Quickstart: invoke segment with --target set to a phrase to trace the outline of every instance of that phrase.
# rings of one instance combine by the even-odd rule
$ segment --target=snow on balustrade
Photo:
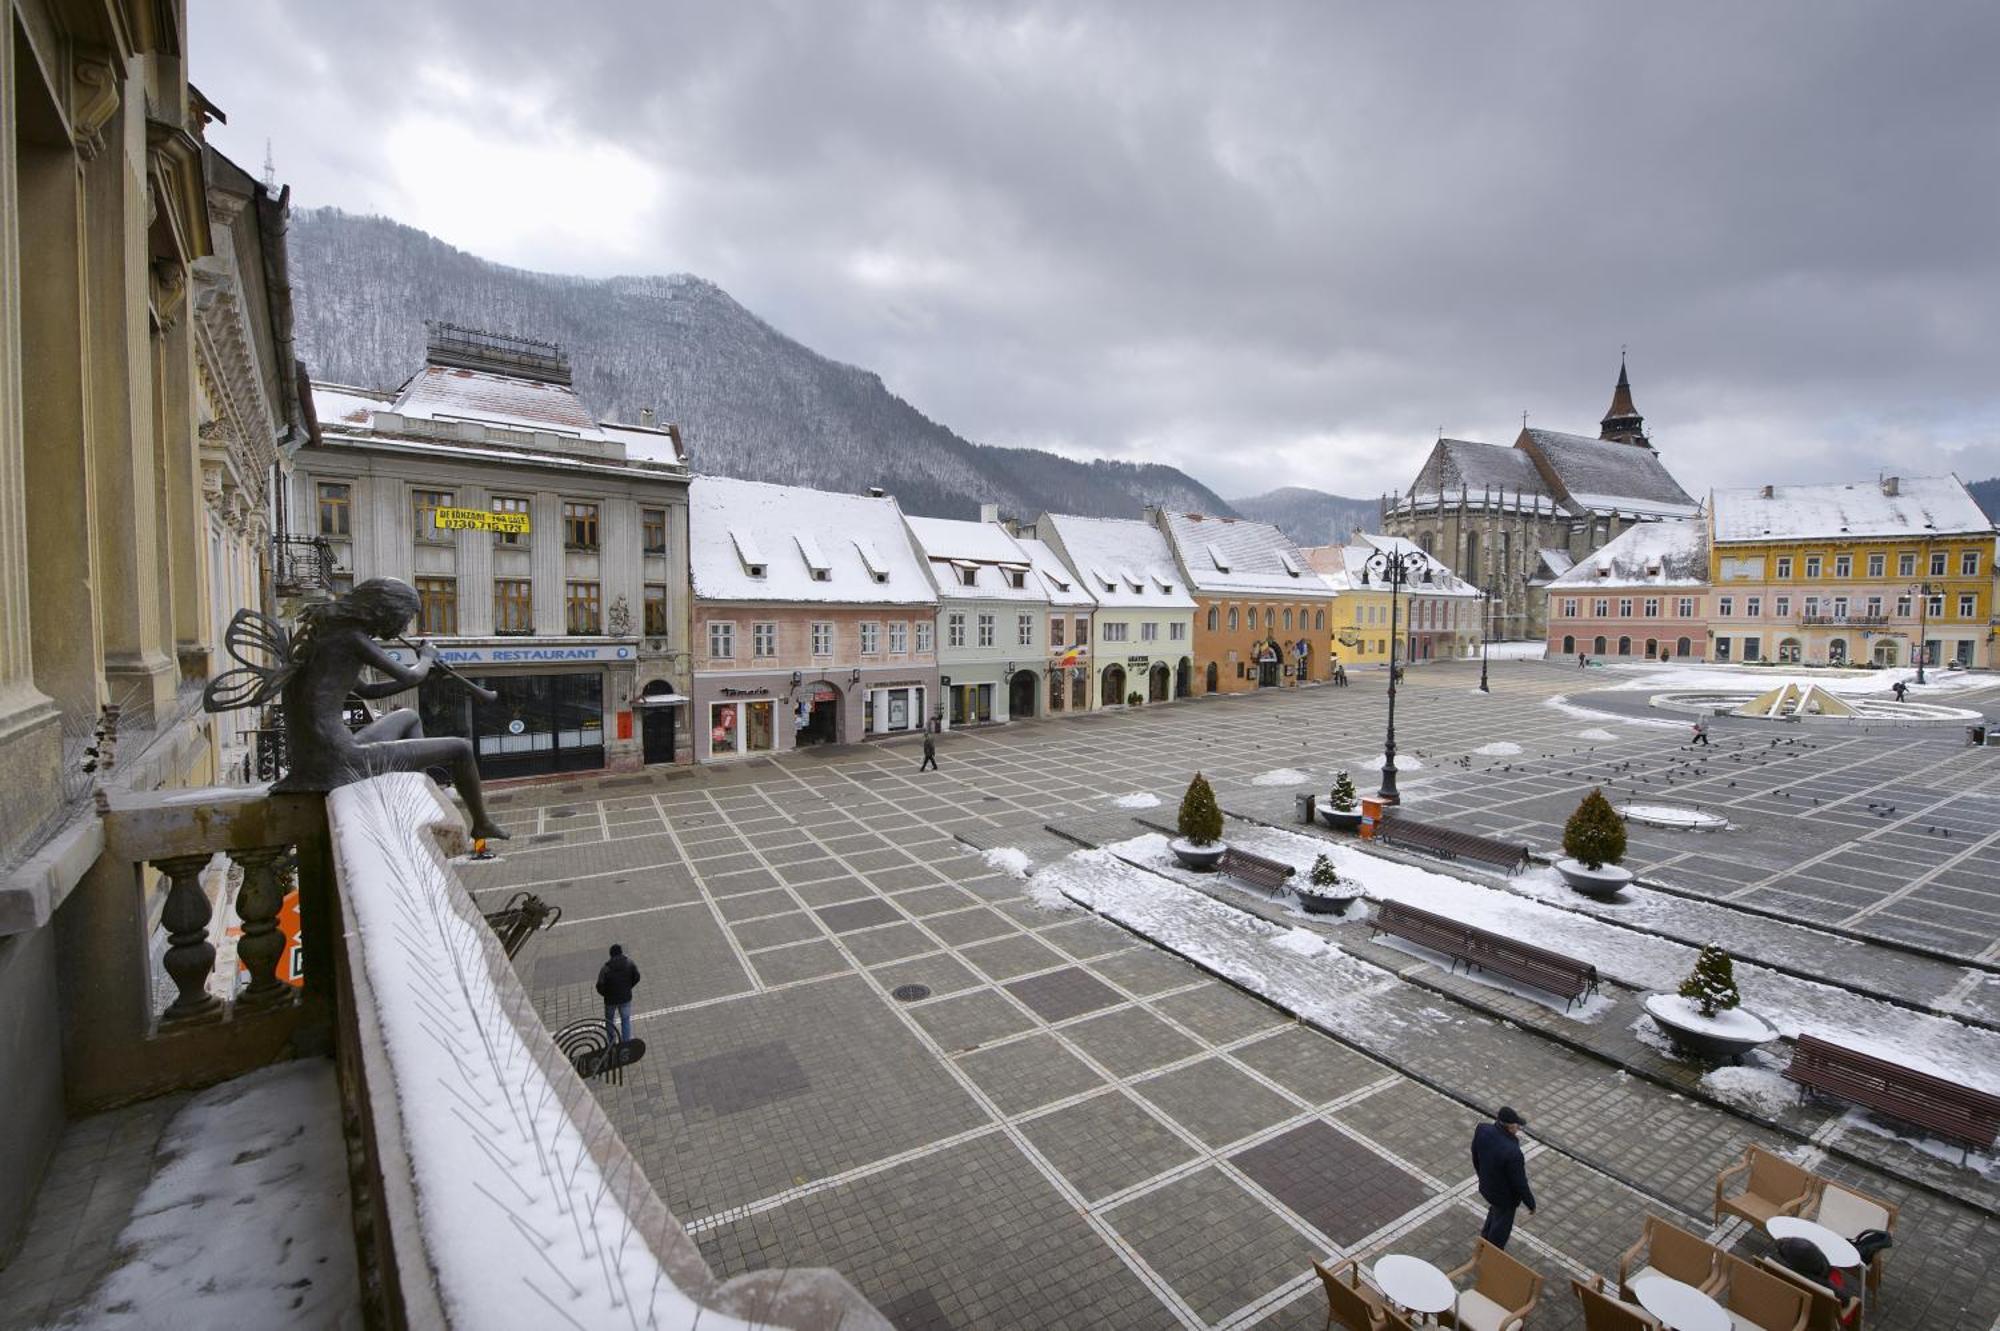
[[[354,980],[364,1042],[379,1035],[389,1075],[370,1074],[369,1091],[378,1134],[393,1133],[384,1158],[408,1158],[423,1246],[448,1323],[487,1331],[554,1326],[735,1328],[838,1324],[858,1331],[887,1326],[839,1276],[822,1270],[758,1273],[720,1286],[660,1201],[591,1095],[555,1048],[503,954],[445,859],[435,834],[447,816],[423,775],[401,773],[346,787],[328,797],[342,896],[360,972]]]

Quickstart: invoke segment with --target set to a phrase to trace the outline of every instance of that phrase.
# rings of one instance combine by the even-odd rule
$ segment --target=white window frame
[[[1103,624],[1101,629],[1103,641],[1107,643],[1123,643],[1129,640],[1129,624],[1120,620]]]
[[[934,625],[931,621],[917,621],[915,628],[915,652],[921,654],[933,651]]]
[[[722,621],[710,620],[708,624],[708,636],[709,658],[716,660],[734,660],[735,621]]]
[[[1033,647],[1035,622],[1037,616],[1032,613],[1017,613],[1017,645],[1023,647]]]
[[[752,658],[770,658],[777,656],[777,626],[773,620],[752,623]]]
[[[1159,624],[1155,621],[1144,621],[1140,626],[1140,641],[1145,642],[1157,642],[1159,638]]]
[[[1171,641],[1186,641],[1188,625],[1181,621],[1175,621],[1169,624],[1169,636]]]
[[[907,622],[891,622],[888,627],[888,647],[890,655],[904,655],[908,653],[909,643],[909,626]]]
[[[834,653],[834,623],[830,621],[812,621],[811,626],[811,653],[814,658],[831,657]]]
[[[864,655],[877,655],[880,651],[881,625],[877,622],[864,622],[859,625],[859,652]]]
[[[956,649],[965,647],[966,615],[962,612],[952,612],[947,615],[946,645],[950,648]]]
[[[990,649],[996,645],[996,616],[991,613],[979,613],[976,618],[977,646],[984,649]]]

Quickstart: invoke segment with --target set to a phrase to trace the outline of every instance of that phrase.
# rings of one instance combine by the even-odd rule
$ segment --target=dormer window
[[[815,537],[809,533],[796,533],[795,542],[808,569],[811,579],[816,582],[829,582],[831,578],[831,569],[830,564],[818,545]]]
[[[731,528],[730,536],[746,575],[753,578],[762,578],[766,576],[767,562],[760,548],[752,535],[743,529]]]
[[[854,542],[857,551],[873,582],[883,585],[889,581],[889,568],[872,541],[865,538],[856,538]]]
[[[977,567],[970,565],[960,565],[957,569],[960,585],[967,587],[975,587],[977,583]]]
[[[1007,573],[1009,586],[1015,589],[1024,589],[1026,585],[1026,571],[1019,569],[1009,569]]]
[[[1214,542],[1209,542],[1207,546],[1207,551],[1212,562],[1217,571],[1227,573],[1231,571],[1231,566],[1227,557]]]
[[[1277,557],[1287,574],[1294,578],[1302,577],[1302,571],[1287,551],[1278,551]]]

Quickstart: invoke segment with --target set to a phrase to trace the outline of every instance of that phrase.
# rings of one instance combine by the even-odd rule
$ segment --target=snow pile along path
[[[1342,879],[1357,882],[1371,899],[1399,901],[1513,938],[1526,940],[1593,963],[1604,976],[1640,989],[1672,992],[1692,968],[1698,949],[1511,892],[1371,855],[1349,844],[1270,828],[1232,823],[1226,835],[1233,845],[1297,867],[1301,881],[1318,854],[1327,853]],[[1734,969],[1745,1004],[1790,1037],[1802,1031],[2000,1094],[2000,1034],[1739,961]],[[1106,849],[1138,859],[1153,852],[1152,838],[1140,837]]]
[[[1477,748],[1472,751],[1474,755],[1497,757],[1520,755],[1523,751],[1520,745],[1509,741],[1496,741]]]
[[[1259,787],[1276,786],[1296,786],[1310,783],[1313,779],[1310,773],[1290,768],[1281,768],[1264,772],[1253,778],[1251,784]]]
[[[1162,800],[1156,795],[1144,792],[1134,792],[1116,797],[1112,802],[1116,807],[1128,809],[1144,809],[1158,807]]]
[[[1017,878],[1026,878],[1030,872],[1031,861],[1025,852],[1015,847],[996,847],[986,851],[982,857],[983,861],[992,868]]]

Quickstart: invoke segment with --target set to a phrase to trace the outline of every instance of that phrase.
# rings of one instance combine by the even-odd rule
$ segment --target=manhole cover
[[[892,997],[898,1001],[907,1002],[912,1002],[928,997],[932,991],[927,985],[911,983],[899,986],[892,990]]]

